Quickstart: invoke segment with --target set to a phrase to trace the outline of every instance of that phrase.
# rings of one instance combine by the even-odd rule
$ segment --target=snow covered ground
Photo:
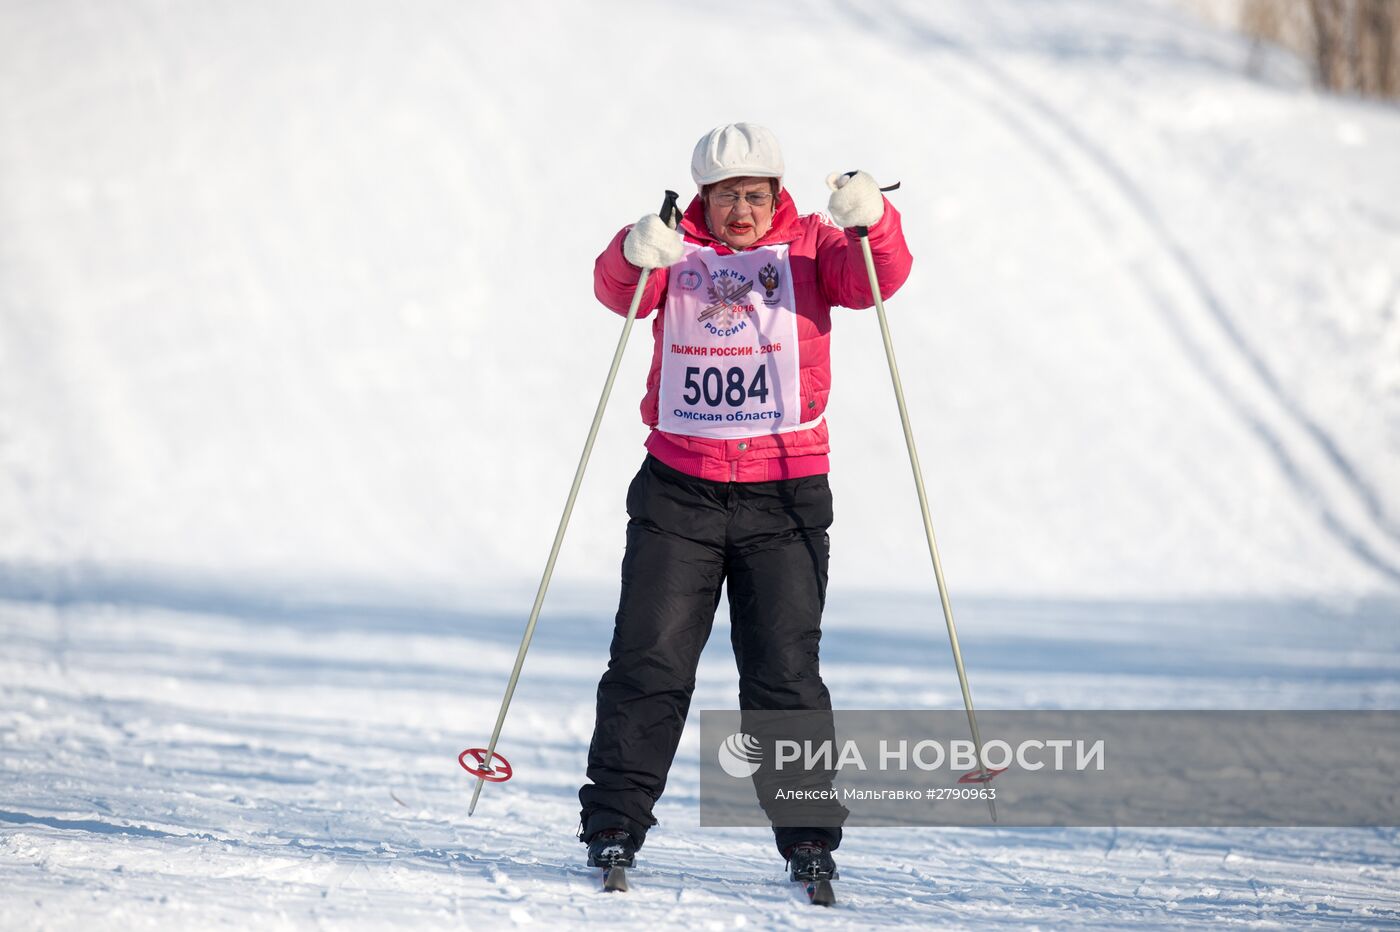
[[[519,774],[510,784],[488,787],[473,818],[464,814],[472,782],[453,759],[463,746],[484,741],[514,651],[517,611],[440,605],[295,603],[228,592],[201,608],[181,593],[147,591],[58,604],[40,599],[0,603],[4,791],[0,819],[0,927],[17,928],[279,926],[373,928],[431,923],[564,926],[618,920],[623,928],[779,928],[813,909],[789,887],[766,830],[698,828],[697,729],[688,730],[631,894],[603,895],[571,835],[591,723],[589,696],[606,654],[608,619],[596,591],[562,592],[545,616],[501,747]],[[1400,923],[1400,831],[1378,830],[999,829],[851,829],[841,851],[838,909],[805,919],[825,928],[1051,925],[1351,922],[1363,926]],[[972,600],[964,606],[965,649],[978,697],[985,708],[1395,708],[1400,698],[1400,638],[1391,604],[1330,607],[1301,603],[1069,603]],[[957,708],[957,691],[931,601],[848,595],[830,608],[825,671],[838,706]],[[712,650],[703,664],[694,708],[733,708],[735,673],[723,650]],[[1318,792],[1336,792],[1337,782],[1319,777]]]
[[[762,832],[697,828],[695,736],[688,731],[633,895],[601,897],[570,836],[622,543],[622,498],[644,435],[635,413],[650,335],[634,336],[505,736],[518,779],[488,791],[472,819],[456,752],[486,739],[619,325],[591,300],[591,260],[609,235],[685,184],[690,146],[707,127],[740,118],[767,123],[786,144],[789,189],[804,210],[823,207],[825,173],[857,166],[894,181],[917,267],[889,308],[975,694],[984,708],[1400,708],[1400,110],[1314,94],[1299,63],[1276,54],[1247,76],[1248,43],[1152,0],[634,4],[417,4],[390,12],[371,2],[92,5],[0,3],[0,927],[401,926],[448,922],[717,928],[868,925],[1400,924],[1397,830],[854,830],[842,850],[841,907],[816,916],[794,897]],[[850,311],[835,320],[833,571],[823,673],[843,708],[959,705],[873,317]],[[733,707],[733,668],[716,636],[693,707]]]

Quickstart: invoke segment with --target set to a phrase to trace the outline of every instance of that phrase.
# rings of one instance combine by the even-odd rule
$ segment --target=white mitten
[[[682,236],[670,227],[656,214],[648,214],[640,219],[628,233],[623,242],[624,257],[633,265],[645,269],[665,268],[678,262],[684,257]]]
[[[883,214],[884,200],[878,184],[872,176],[862,171],[858,171],[853,174],[833,173],[827,177],[827,185],[833,192],[829,200],[828,211],[836,223],[843,228],[872,226],[879,221]]]

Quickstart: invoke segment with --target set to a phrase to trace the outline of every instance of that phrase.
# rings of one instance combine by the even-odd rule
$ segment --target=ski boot
[[[786,854],[790,879],[794,882],[803,883],[810,902],[815,905],[832,906],[836,902],[830,881],[839,877],[834,860],[824,843],[818,842],[802,842],[787,848]]]
[[[628,888],[626,868],[634,866],[637,846],[629,833],[621,829],[603,829],[593,835],[588,845],[588,865],[603,869],[603,890],[609,892],[626,892]]]

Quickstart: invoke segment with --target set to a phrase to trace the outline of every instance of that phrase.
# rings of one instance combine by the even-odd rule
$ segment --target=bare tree
[[[1400,96],[1400,54],[1396,47],[1400,42],[1400,4],[1393,0],[1361,0],[1361,8],[1358,18],[1361,22],[1360,31],[1362,92],[1388,97]]]
[[[1314,30],[1315,60],[1319,79],[1325,87],[1335,90],[1348,90],[1347,73],[1348,61],[1346,35],[1347,14],[1352,4],[1346,0],[1308,0]]]
[[[1252,39],[1248,61],[1246,67],[1249,74],[1256,76],[1262,74],[1266,43],[1288,45],[1286,20],[1288,16],[1288,6],[1267,0],[1247,0],[1239,9],[1239,28]]]
[[[1319,84],[1329,89],[1393,98],[1400,97],[1400,0],[1242,0],[1238,7],[1238,27],[1253,39],[1248,66],[1251,73],[1259,73],[1265,43],[1282,44],[1312,61]]]

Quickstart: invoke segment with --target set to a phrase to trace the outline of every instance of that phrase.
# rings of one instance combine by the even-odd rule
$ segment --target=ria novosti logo
[[[740,731],[727,737],[721,744],[717,752],[718,761],[721,767],[729,776],[740,779],[752,777],[760,767],[761,759],[761,746],[758,740],[752,736]]]
[[[1056,772],[1070,771],[1105,770],[1106,739],[1093,740],[1061,738],[1040,740],[1026,739],[1013,746],[1003,739],[984,742],[980,761],[973,741],[964,739],[942,742],[928,738],[911,744],[907,739],[880,739],[873,769],[880,771],[933,771],[945,768],[964,773],[960,782],[984,782],[1014,766],[1031,773],[1048,767]],[[870,771],[872,767],[855,739],[836,743],[829,739],[816,742],[779,739],[773,743],[772,767],[776,771]],[[729,776],[742,779],[755,775],[764,757],[759,739],[738,731],[725,739],[716,752],[720,765]],[[973,773],[991,775],[975,781],[967,778]]]

